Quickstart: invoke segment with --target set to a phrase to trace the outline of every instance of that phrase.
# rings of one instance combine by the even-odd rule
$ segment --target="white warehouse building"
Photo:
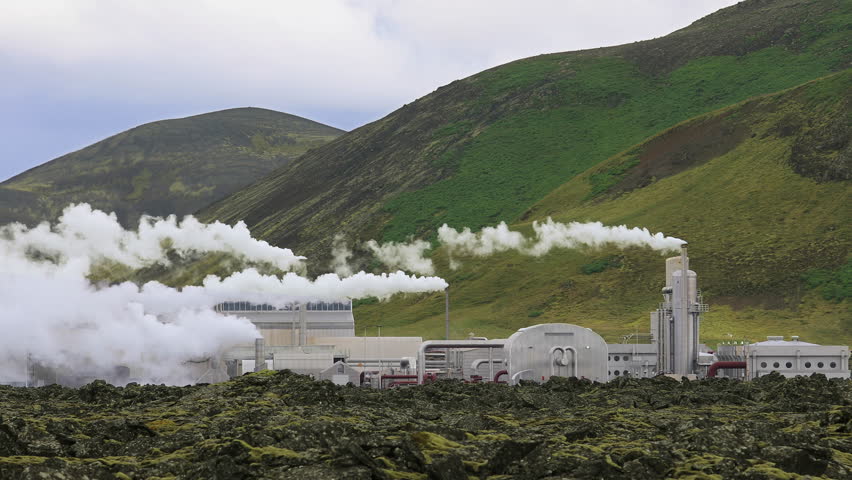
[[[746,359],[746,379],[753,379],[775,371],[787,377],[820,373],[829,378],[850,378],[849,361],[849,346],[825,346],[801,341],[795,336],[790,340],[785,340],[783,336],[769,336],[766,341],[747,345],[745,349]]]

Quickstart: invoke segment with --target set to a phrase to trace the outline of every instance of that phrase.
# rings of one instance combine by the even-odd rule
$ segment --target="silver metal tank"
[[[553,376],[586,378],[594,381],[607,382],[607,363],[608,347],[603,338],[590,329],[570,324],[560,323],[551,323],[522,328],[505,341],[504,352],[507,363],[510,383],[515,384],[520,380],[546,381]]]

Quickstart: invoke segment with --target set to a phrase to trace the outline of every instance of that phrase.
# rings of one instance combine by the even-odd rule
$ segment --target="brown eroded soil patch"
[[[714,158],[725,154],[733,149],[752,133],[748,126],[739,124],[730,118],[732,110],[715,116],[674,128],[652,139],[644,145],[639,157],[639,163],[625,174],[623,179],[612,188],[612,192],[625,192],[644,187],[657,180],[674,175],[704,163]]]

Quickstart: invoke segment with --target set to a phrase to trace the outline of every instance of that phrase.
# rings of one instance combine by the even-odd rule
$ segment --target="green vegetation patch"
[[[610,268],[618,268],[622,266],[621,259],[617,256],[609,256],[604,258],[600,258],[593,261],[582,266],[579,270],[584,274],[589,275],[602,272]]]
[[[152,174],[150,170],[144,169],[142,172],[132,178],[131,182],[133,190],[127,197],[127,200],[140,200],[145,193],[149,189],[151,184]]]
[[[828,73],[841,52],[817,54],[807,51],[797,52],[779,47],[770,47],[741,56],[719,56],[696,59],[660,78],[649,76],[628,61],[613,57],[551,56],[537,57],[507,65],[475,77],[484,88],[479,99],[487,104],[514,92],[520,96],[517,101],[525,107],[488,125],[453,155],[452,164],[457,164],[453,176],[418,190],[401,194],[387,202],[384,209],[393,216],[384,228],[384,239],[400,241],[412,234],[429,236],[443,223],[458,227],[468,226],[474,229],[519,217],[528,207],[571,178],[647,137],[687,119],[755,96],[785,89]],[[622,164],[613,166],[591,179],[593,196],[600,194],[616,183],[624,173],[638,163],[631,157]],[[520,95],[524,89],[531,89],[537,82],[547,83],[547,88],[534,95]],[[542,79],[558,71],[564,72],[547,82]],[[451,125],[438,130],[451,132],[458,127]]]
[[[446,125],[435,130],[432,135],[434,139],[439,139],[450,136],[463,136],[470,132],[473,126],[473,123],[469,121],[458,121]]]
[[[847,300],[852,297],[852,257],[846,263],[837,269],[833,270],[825,269],[813,269],[805,273],[802,277],[808,288],[818,290],[824,299],[835,302],[839,302]]]
[[[638,156],[632,156],[623,161],[591,174],[589,177],[589,181],[592,187],[586,199],[593,198],[607,191],[621,181],[628,171],[639,164],[639,160]]]

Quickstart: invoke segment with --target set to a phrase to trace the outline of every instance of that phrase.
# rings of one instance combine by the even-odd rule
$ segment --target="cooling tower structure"
[[[664,300],[656,311],[651,313],[651,329],[658,348],[658,372],[681,375],[690,375],[698,373],[699,341],[699,330],[702,312],[707,311],[707,305],[703,303],[697,287],[697,274],[689,269],[689,259],[687,253],[687,244],[682,244],[681,256],[668,258],[666,262],[666,283],[662,291]]]

